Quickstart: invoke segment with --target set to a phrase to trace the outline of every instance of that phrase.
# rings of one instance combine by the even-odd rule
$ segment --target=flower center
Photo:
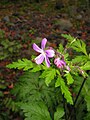
[[[42,49],[42,54],[45,58],[46,54],[44,50],[43,51]]]

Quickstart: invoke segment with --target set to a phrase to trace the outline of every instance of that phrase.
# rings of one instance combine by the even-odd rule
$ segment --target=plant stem
[[[74,120],[76,120],[75,110],[75,106],[80,95],[82,89],[86,80],[86,79],[85,77],[82,83],[78,93],[74,102],[74,105],[72,107],[73,110],[72,111],[68,119],[68,120],[72,120],[72,116],[73,118],[74,117]],[[74,115],[74,116],[73,116],[73,115]]]
[[[85,77],[82,83],[78,93],[74,102],[74,106],[73,104],[74,108],[78,99],[82,89],[86,80],[86,79]]]

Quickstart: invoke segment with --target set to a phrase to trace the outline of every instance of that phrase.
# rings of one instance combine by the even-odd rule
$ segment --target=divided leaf
[[[32,68],[31,72],[37,72],[41,70],[42,70],[41,65],[39,65],[35,66],[37,65],[33,66],[33,70]]]
[[[65,76],[67,80],[67,84],[69,85],[73,83],[74,81],[74,80],[71,74],[70,73],[66,73]]]
[[[81,40],[77,39],[74,43],[72,43],[71,47],[78,52],[82,52],[86,55],[87,55],[86,48],[86,44]]]
[[[33,68],[33,65],[31,61],[27,59],[22,58],[24,59],[20,60],[16,61],[18,62],[14,62],[6,66],[8,68],[13,69],[11,68],[17,69],[15,68],[19,69],[23,69],[25,72],[25,70],[29,70],[29,69]]]
[[[69,41],[68,46],[72,48],[78,52],[83,52],[86,56],[87,54],[86,49],[86,45],[82,40],[78,39],[75,38],[70,35],[64,34],[61,35]]]
[[[63,45],[61,44],[59,44],[59,52],[62,53],[63,53],[64,49]]]
[[[23,109],[23,113],[24,112],[26,117],[25,120],[51,120],[51,119],[47,106],[42,102],[30,102],[32,103],[24,104],[20,107]]]
[[[64,79],[60,77],[58,77],[55,84],[55,87],[59,87],[60,86],[62,94],[64,94],[64,96],[66,99],[68,103],[73,104],[73,100],[72,99],[71,94],[68,88],[65,84]]]
[[[73,37],[69,34],[61,34],[61,36],[65,38],[70,42],[74,42],[75,38]]]
[[[61,107],[57,107],[57,109],[55,113],[54,114],[54,120],[61,120],[61,119],[64,115],[64,109]]]
[[[72,58],[72,62],[73,64],[78,63],[85,63],[87,61],[87,57],[84,55],[80,55],[82,56],[76,56],[73,60]]]
[[[87,95],[85,96],[85,100],[87,105],[87,109],[90,113],[90,90],[89,90]]]
[[[56,75],[56,70],[54,69],[50,69],[52,68],[45,70],[40,76],[40,78],[45,78],[45,82],[47,86],[48,86],[55,77]]]
[[[81,68],[81,69],[86,70],[90,70],[90,61],[87,61],[86,64],[84,64]]]

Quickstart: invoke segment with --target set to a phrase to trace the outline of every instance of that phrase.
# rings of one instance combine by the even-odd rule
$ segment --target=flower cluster
[[[46,49],[45,48],[47,41],[47,40],[48,39],[44,38],[41,43],[41,48],[36,45],[34,42],[33,47],[33,49],[37,52],[41,54],[35,58],[35,62],[38,64],[41,64],[45,59],[45,62],[48,68],[49,66],[50,68],[50,63],[51,65],[49,58],[53,58],[55,55],[55,50],[54,52],[53,48],[49,47],[50,48]],[[58,57],[56,59],[55,57],[54,63],[57,67],[58,68],[62,68],[63,70],[64,66],[69,72],[70,70],[70,69],[67,65],[66,67],[66,62]]]

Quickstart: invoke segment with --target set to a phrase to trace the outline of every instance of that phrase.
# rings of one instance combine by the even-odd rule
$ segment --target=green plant
[[[55,119],[56,120],[60,120],[59,119],[60,118],[63,117],[64,114],[64,110],[62,105],[60,106],[59,104],[62,100],[61,96],[58,96],[58,93],[60,93],[60,89],[57,88],[57,89],[53,87],[53,83],[49,86],[51,87],[47,87],[44,81],[44,79],[40,79],[39,76],[40,76],[40,72],[33,73],[30,71],[26,71],[19,79],[17,83],[15,84],[14,89],[11,90],[11,95],[14,95],[14,99],[8,98],[7,97],[4,101],[4,105],[5,104],[7,108],[11,109],[12,111],[16,112],[22,109],[25,114],[26,118],[25,120],[33,119],[31,120],[37,119],[41,119],[51,120],[50,114],[52,117],[52,118],[55,117]],[[59,114],[58,110],[61,110],[63,114],[63,115]],[[54,111],[55,113],[53,117],[53,115]],[[57,108],[57,113],[56,111]]]
[[[53,48],[49,47],[45,49],[45,45],[47,41],[46,38],[42,40],[41,48],[39,48],[34,42],[33,47],[33,49],[41,54],[37,57],[32,56],[32,60],[23,59],[8,65],[6,66],[9,68],[22,69],[26,71],[25,75],[21,76],[20,80],[17,82],[16,87],[10,92],[17,97],[15,101],[19,103],[20,110],[21,109],[23,109],[23,113],[24,111],[26,117],[24,118],[27,120],[33,120],[38,119],[43,120],[41,119],[56,120],[80,120],[80,119],[84,120],[85,118],[88,120],[90,119],[89,117],[90,109],[90,98],[89,94],[90,90],[89,83],[90,85],[90,76],[89,72],[90,68],[90,54],[88,53],[87,52],[85,43],[81,40],[75,38],[70,35],[63,34],[62,36],[68,40],[67,44],[64,49],[63,44],[60,44],[58,49],[54,50]],[[68,50],[72,50],[73,53],[75,53],[73,57],[69,55]],[[36,63],[33,63],[33,58],[34,59]],[[45,58],[45,62],[42,64],[40,63],[42,63]],[[49,62],[49,57],[53,58],[52,59],[51,58]],[[40,64],[36,66],[36,64]],[[45,114],[42,113],[44,112]],[[61,112],[62,114],[59,113]]]
[[[15,53],[19,53],[19,51],[21,47],[22,46],[18,43],[14,41],[11,41],[5,37],[5,32],[1,30],[0,31],[0,44],[1,42],[0,49],[0,60],[1,60],[11,57],[15,55]]]

